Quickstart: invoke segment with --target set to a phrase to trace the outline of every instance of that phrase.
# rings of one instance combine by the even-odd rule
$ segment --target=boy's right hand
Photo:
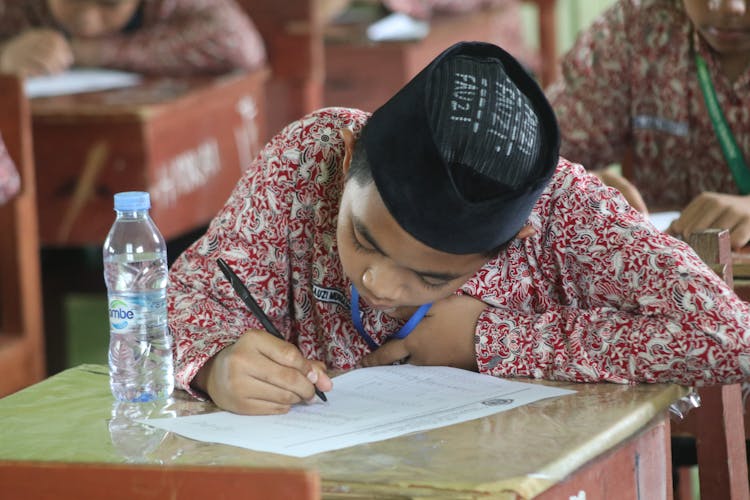
[[[8,41],[2,48],[0,55],[0,72],[15,74],[25,77],[54,74],[61,72],[69,68],[74,62],[73,52],[70,45],[62,34],[52,29],[32,29],[24,32]]]
[[[332,383],[327,374],[323,363],[306,359],[295,346],[261,330],[248,330],[234,344],[223,349],[203,366],[193,382],[196,387],[208,394],[217,406],[234,413],[255,415],[287,413],[292,405],[316,398],[314,384],[322,391],[331,391]]]

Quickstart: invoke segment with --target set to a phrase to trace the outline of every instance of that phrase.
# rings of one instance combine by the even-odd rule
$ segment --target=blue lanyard
[[[362,322],[359,306],[359,293],[355,286],[351,284],[351,314],[352,320],[356,328],[360,335],[367,343],[372,351],[376,350],[379,346],[364,329]],[[432,303],[428,303],[419,307],[418,309],[402,327],[396,332],[388,337],[402,339],[409,335],[424,317],[432,305]]]

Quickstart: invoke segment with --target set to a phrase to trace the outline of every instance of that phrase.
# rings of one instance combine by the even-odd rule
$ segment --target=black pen
[[[266,330],[273,335],[281,340],[285,340],[283,336],[254,299],[245,285],[223,259],[218,258],[217,262],[224,275],[231,284],[234,290],[243,301],[253,314],[261,323]],[[327,402],[327,396],[314,385],[316,395],[322,400]]]

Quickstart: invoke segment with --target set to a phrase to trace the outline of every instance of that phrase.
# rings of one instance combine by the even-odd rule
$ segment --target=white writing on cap
[[[514,151],[528,156],[534,154],[535,148],[536,132],[538,124],[537,116],[529,105],[521,92],[515,87],[505,85],[501,82],[495,82],[491,90],[490,83],[485,77],[478,80],[475,75],[463,73],[455,73],[453,80],[450,120],[470,124],[473,132],[491,134],[503,140],[504,144],[495,145],[496,152],[500,152],[505,145],[505,156],[511,155]]]

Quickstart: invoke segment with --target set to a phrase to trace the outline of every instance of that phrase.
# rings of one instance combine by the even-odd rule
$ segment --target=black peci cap
[[[379,193],[391,214],[406,231],[429,247],[455,254],[483,253],[511,240],[526,223],[533,206],[555,170],[558,161],[559,133],[554,113],[539,85],[512,56],[495,45],[478,42],[461,42],[444,51],[392,98],[372,114],[360,136]]]

